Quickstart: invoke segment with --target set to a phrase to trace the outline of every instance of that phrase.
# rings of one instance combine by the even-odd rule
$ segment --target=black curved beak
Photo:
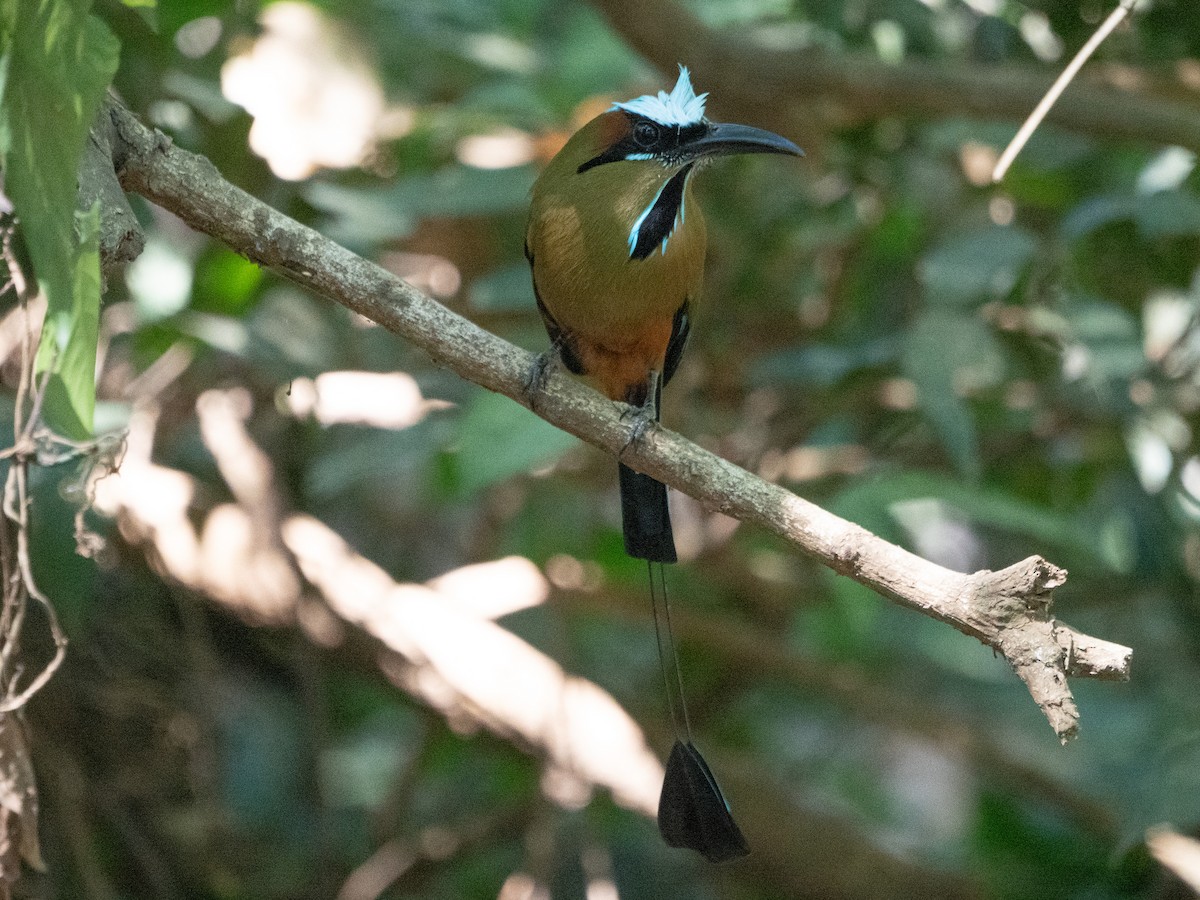
[[[697,156],[717,156],[750,153],[769,153],[804,156],[804,151],[788,139],[768,131],[745,125],[724,123],[708,123],[705,132],[686,143],[685,147],[688,152]]]

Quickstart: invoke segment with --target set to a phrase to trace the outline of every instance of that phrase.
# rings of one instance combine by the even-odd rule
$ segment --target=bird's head
[[[615,104],[575,133],[534,183],[531,216],[539,221],[551,210],[571,209],[573,218],[563,216],[560,222],[575,221],[600,239],[589,245],[588,253],[611,252],[615,258],[621,246],[611,235],[622,235],[625,260],[666,259],[668,246],[687,249],[693,261],[703,262],[704,224],[698,212],[688,219],[690,176],[709,160],[718,156],[747,153],[804,154],[794,143],[778,135],[746,125],[712,123],[705,117],[705,94],[695,94],[687,68],[680,66],[679,79],[672,90]],[[682,241],[670,241],[685,220],[688,238]]]
[[[719,156],[746,153],[773,153],[803,156],[803,151],[792,142],[774,133],[745,125],[710,122],[705,115],[707,93],[698,95],[694,91],[687,67],[681,66],[678,79],[670,94],[664,91],[615,104],[605,113],[590,122],[582,131],[590,138],[591,152],[576,168],[580,174],[603,165],[620,162],[656,163],[667,169],[675,169]]]

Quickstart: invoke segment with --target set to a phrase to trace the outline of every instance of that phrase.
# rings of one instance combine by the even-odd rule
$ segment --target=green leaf
[[[528,312],[534,309],[536,301],[533,291],[529,265],[522,259],[517,263],[494,271],[474,281],[469,288],[469,299],[473,308],[493,312]]]
[[[433,173],[415,175],[398,182],[389,189],[351,187],[316,181],[304,189],[305,200],[332,218],[323,230],[333,238],[353,246],[407,237],[422,217],[486,216],[525,210],[535,174],[533,167],[526,166],[495,170],[484,170],[463,166],[451,166]]]
[[[1138,321],[1130,312],[1109,302],[1087,298],[1078,298],[1064,304],[1061,310],[1069,326],[1068,340],[1086,350],[1080,373],[1093,382],[1109,381],[1118,385],[1118,390],[1124,392],[1127,381],[1142,374],[1148,367]]]
[[[1132,221],[1143,239],[1147,240],[1200,234],[1200,198],[1184,190],[1167,190],[1136,196],[1105,195],[1090,198],[1073,209],[1060,226],[1060,231],[1066,239],[1077,239],[1117,221]]]
[[[1128,219],[1132,213],[1133,200],[1127,196],[1109,195],[1102,195],[1089,198],[1079,204],[1064,218],[1059,227],[1060,234],[1067,240],[1077,239],[1100,229],[1116,221]]]
[[[560,430],[502,395],[481,391],[468,407],[460,425],[460,435],[457,456],[458,484],[462,493],[471,494],[516,474],[526,472],[547,464],[578,443],[578,439]]]
[[[303,189],[303,196],[309,204],[329,216],[330,220],[321,230],[331,238],[352,247],[407,237],[416,226],[416,219],[412,211],[395,203],[386,193],[377,189],[367,190],[322,182],[312,182]]]
[[[426,473],[431,470],[438,448],[448,437],[447,423],[440,417],[431,417],[411,427],[398,430],[339,426],[331,431],[325,442],[329,447],[313,457],[305,477],[305,487],[314,497],[324,500],[359,490],[377,497],[389,484],[404,483],[414,486],[405,495],[404,504],[419,507],[422,495],[417,486],[430,480]]]
[[[1133,205],[1133,220],[1141,236],[1147,240],[1152,240],[1165,237],[1190,236],[1200,234],[1200,198],[1183,190],[1157,192],[1137,197]]]
[[[1112,343],[1128,343],[1140,345],[1139,328],[1137,320],[1129,311],[1109,302],[1087,298],[1080,298],[1065,304],[1063,310],[1070,324],[1073,334],[1080,340],[1093,345]]]
[[[836,496],[830,504],[830,510],[894,542],[905,543],[905,538],[891,510],[898,504],[914,500],[935,499],[945,502],[966,516],[971,522],[1025,537],[1040,545],[1064,547],[1110,565],[1113,561],[1096,542],[1097,531],[1109,525],[1092,515],[1069,515],[1032,503],[999,489],[982,489],[936,474],[914,471],[897,471],[852,484]]]
[[[157,0],[120,0],[124,5],[134,10],[147,26],[154,32],[158,32]]]
[[[796,348],[790,348],[761,357],[752,367],[751,380],[757,384],[789,382],[827,387],[835,385],[848,376],[869,368],[885,365],[893,361],[898,352],[898,342],[894,334],[853,344],[817,344]]]
[[[92,435],[95,400],[95,374],[101,286],[98,245],[100,212],[97,202],[89,212],[75,214],[81,242],[74,262],[74,282],[69,307],[58,310],[52,318],[48,310],[35,363],[37,373],[49,373],[43,401],[43,415],[50,427],[63,435],[77,439],[87,439]]]
[[[241,315],[248,311],[258,297],[264,278],[263,270],[259,266],[221,245],[214,244],[206,250],[203,256],[197,261],[191,303],[192,308],[201,311],[234,316]]]
[[[0,116],[10,141],[4,158],[5,186],[20,220],[39,287],[49,303],[36,363],[36,372],[51,374],[42,411],[50,427],[72,438],[84,439],[91,435],[94,400],[94,366],[100,295],[99,262],[97,248],[98,210],[76,216],[78,165],[90,124],[118,63],[119,43],[103,23],[88,13],[88,0],[46,0],[40,3],[22,2],[6,11],[4,60],[7,70]]]
[[[977,433],[967,405],[957,391],[994,386],[1004,377],[1004,357],[990,329],[977,318],[932,308],[921,316],[907,332],[902,359],[903,370],[917,385],[920,405],[959,470],[969,477],[979,477],[980,467]]]
[[[965,305],[983,300],[1002,297],[1009,293],[1027,264],[1032,259],[1037,243],[1033,235],[1021,228],[992,226],[953,236],[927,253],[919,265],[919,273],[931,301]]]

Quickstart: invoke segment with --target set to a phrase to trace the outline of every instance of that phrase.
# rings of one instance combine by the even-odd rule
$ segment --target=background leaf
[[[934,426],[945,447],[961,472],[973,478],[980,474],[980,464],[977,434],[968,405],[961,395],[967,391],[996,385],[1003,378],[1004,361],[991,331],[976,317],[931,309],[916,321],[907,335],[902,360],[903,369],[915,383],[921,408]]]
[[[518,473],[545,465],[579,443],[578,439],[556,428],[504,396],[490,392],[477,391],[459,423],[459,437],[454,455],[459,491],[469,495]]]
[[[1037,239],[1020,227],[1000,227],[993,226],[950,237],[929,251],[921,261],[919,270],[931,302],[961,304],[1002,296],[1009,292],[1034,253]]]
[[[95,210],[89,211],[76,227],[76,189],[80,155],[96,109],[116,69],[120,46],[107,25],[89,14],[87,0],[50,0],[40,3],[17,3],[11,26],[2,109],[10,144],[5,160],[5,187],[21,220],[36,277],[48,303],[36,371],[51,374],[42,411],[49,425],[70,438],[89,438],[95,399],[94,376],[100,278],[96,242]]]
[[[130,198],[151,250],[109,280],[99,331],[81,343],[103,346],[96,418],[134,428],[121,478],[143,476],[117,523],[94,511],[84,518],[110,540],[98,560],[72,555],[81,472],[69,466],[36,472],[31,561],[70,631],[67,663],[26,710],[39,777],[46,876],[18,888],[32,897],[336,898],[379,862],[396,864],[385,897],[779,897],[1169,900],[1178,890],[1140,845],[1146,823],[1200,830],[1200,772],[1195,764],[1200,680],[1200,452],[1200,264],[1195,156],[1072,118],[1072,130],[1043,125],[998,186],[988,171],[1017,126],[930,84],[957,73],[1005,84],[1047,83],[1096,26],[1087,3],[687,0],[688,28],[664,20],[664,39],[705,35],[662,60],[628,18],[643,7],[609,0],[328,0],[279,3],[182,0],[155,8],[159,32],[125,2],[95,5],[124,50],[113,87],[139,117],[273,207],[340,240],[486,328],[534,351],[548,346],[521,251],[531,182],[574,130],[615,101],[671,87],[677,61],[689,64],[715,118],[771,127],[807,147],[805,160],[758,156],[718,159],[693,180],[708,229],[706,273],[686,354],[663,399],[666,426],[921,555],[953,568],[996,570],[1037,553],[1070,570],[1053,612],[1076,628],[1135,648],[1134,680],[1123,686],[1072,679],[1084,733],[1063,750],[1019,681],[985,646],[818,566],[755,525],[734,522],[671,492],[681,563],[665,572],[693,729],[755,851],[746,865],[716,868],[663,846],[652,818],[568,777],[510,734],[477,726],[494,710],[460,705],[419,658],[399,665],[364,628],[328,607],[307,571],[288,614],[263,626],[262,607],[296,571],[260,562],[280,545],[274,510],[338,537],[361,572],[334,579],[365,612],[372,583],[390,591],[377,616],[402,641],[407,600],[419,595],[429,612],[498,615],[489,628],[612,696],[663,760],[671,742],[642,565],[624,555],[612,457],[584,448],[510,401],[466,383],[390,333],[259,268],[139,197]],[[39,82],[38,41],[13,43],[18,14],[40,39],[90,60],[85,4],[2,2],[0,133],[7,191],[31,164],[56,202],[70,254],[95,220],[74,210],[74,171],[62,141],[87,127],[74,66]],[[1143,105],[1178,111],[1196,99],[1183,87],[1200,55],[1200,3],[1147,3],[1102,49],[1093,74],[1117,59]],[[226,479],[196,412],[209,391],[226,394],[269,471],[270,503],[247,501]],[[822,96],[786,94],[771,78],[745,93],[721,48],[734,31],[763,48],[759,69],[821,53]],[[489,680],[557,739],[566,711],[497,674]],[[66,285],[68,334],[93,291],[73,257],[48,273]],[[23,245],[45,253],[41,187],[25,178]],[[445,660],[465,672],[493,661],[461,628],[447,635]],[[895,76],[885,110],[862,99],[862,64],[884,61]],[[14,359],[0,327],[0,411],[12,410]],[[311,394],[326,372],[358,394]],[[64,14],[82,45],[46,28]],[[60,354],[78,387],[89,363]],[[502,613],[518,580],[536,591]]]

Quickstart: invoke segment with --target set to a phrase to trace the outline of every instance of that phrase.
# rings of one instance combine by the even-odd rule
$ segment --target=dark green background
[[[653,824],[598,796],[583,810],[563,811],[540,795],[541,764],[498,736],[460,734],[348,650],[319,650],[297,629],[256,627],[158,577],[115,533],[103,566],[74,557],[61,471],[39,476],[35,566],[70,628],[69,663],[31,709],[48,874],[27,880],[38,897],[328,898],[376,847],[436,828],[471,837],[453,854],[420,858],[383,897],[495,897],[511,872],[531,872],[555,898],[584,896],[585,860],[604,853],[622,898],[902,897],[1105,898],[1186,896],[1140,844],[1156,822],[1194,833],[1200,820],[1200,464],[1194,454],[1200,391],[1200,182],[1185,157],[1181,177],[1155,191],[1146,186],[1164,148],[1042,127],[1000,187],[976,186],[963,173],[966,154],[1002,150],[1018,122],[894,115],[831,128],[797,96],[768,96],[805,124],[806,162],[756,157],[722,161],[697,181],[710,232],[708,278],[686,358],[664,401],[667,425],[871,530],[955,569],[1001,568],[1036,552],[1070,570],[1055,612],[1077,629],[1135,648],[1130,684],[1075,681],[1083,735],[1062,749],[1016,676],[976,642],[836,577],[756,528],[712,529],[693,505],[678,516],[701,552],[670,572],[696,732],[743,823],[789,851],[717,869],[661,844]],[[206,388],[245,386],[255,401],[249,430],[274,461],[288,509],[316,515],[400,582],[423,581],[465,564],[518,553],[541,565],[560,553],[600,565],[599,593],[561,592],[504,624],[614,695],[644,727],[662,758],[669,747],[641,569],[621,554],[612,460],[444,370],[382,330],[357,328],[345,310],[279,282],[135,198],[149,241],[192,275],[183,308],[135,303],[121,276],[110,279],[105,307],[127,310],[132,329],[110,334],[98,416],[116,424],[129,414],[122,387],[175,344],[195,354],[162,402],[155,460],[200,479],[208,506],[228,495],[195,426],[194,401]],[[191,1],[143,14],[109,2],[95,10],[122,41],[115,88],[133,109],[253,194],[371,258],[399,249],[444,256],[463,276],[448,305],[532,351],[546,347],[520,252],[531,167],[477,171],[455,161],[461,139],[511,126],[536,137],[567,133],[580,103],[671,87],[675,73],[651,70],[588,4],[574,0],[329,0],[317,6],[368,62],[391,104],[411,109],[414,127],[358,169],[281,182],[246,145],[251,118],[220,96],[220,67],[258,35],[259,4]],[[693,12],[726,31],[868,56],[901,35],[905,63],[1006,64],[1051,75],[1089,37],[1107,3],[693,0]],[[344,369],[411,372],[427,396],[453,403],[405,431],[320,426],[281,414],[276,393],[293,378]],[[1165,96],[1195,98],[1176,76],[1200,51],[1200,6],[1162,0],[1103,46],[1090,72],[1123,65]],[[1039,7],[1066,50],[1058,62],[1040,61],[1020,34],[1021,19]],[[219,19],[220,40],[198,59],[178,51],[177,29],[203,15]],[[1144,341],[1169,306],[1181,320],[1168,353],[1147,355]],[[362,779],[354,803],[331,796],[327,786]]]

